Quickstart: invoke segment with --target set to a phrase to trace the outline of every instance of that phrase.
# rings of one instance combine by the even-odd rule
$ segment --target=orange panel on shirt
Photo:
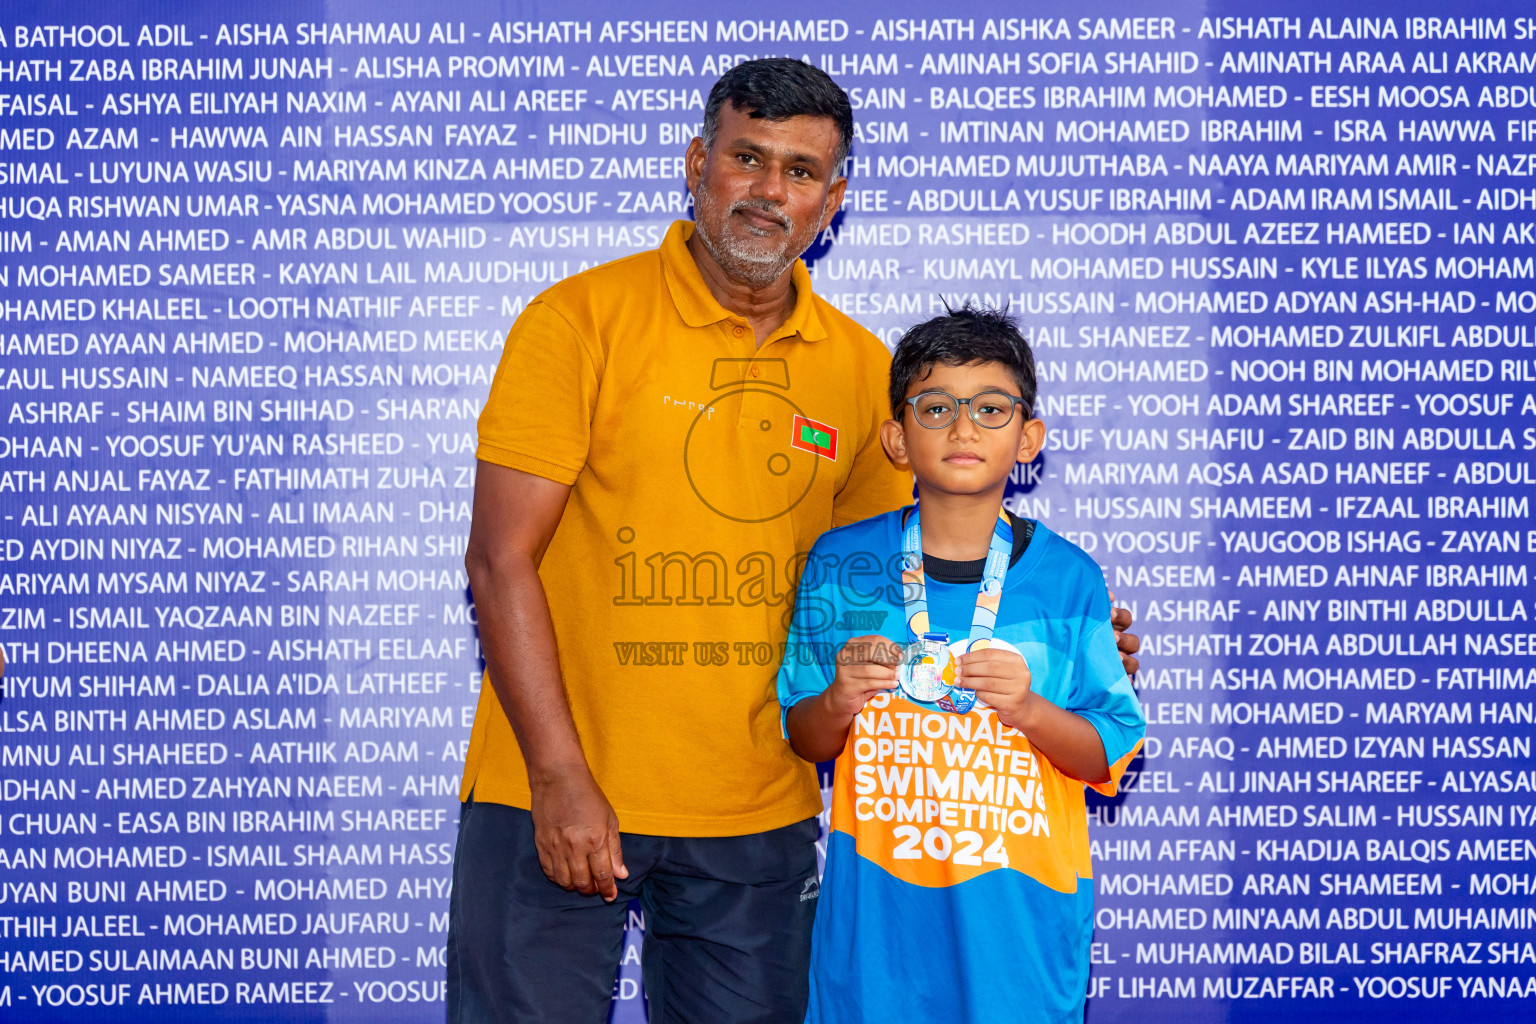
[[[874,697],[853,723],[845,749],[838,759],[831,827],[855,837],[858,853],[903,881],[929,887],[951,886],[1005,866],[1023,873],[1060,892],[1076,893],[1079,874],[1089,876],[1087,835],[1075,835],[1074,821],[1081,816],[1083,783],[1062,775],[1048,759],[1033,752],[1026,737],[997,721],[992,709],[980,706],[963,715],[928,709],[894,693]],[[1059,852],[1064,845],[1075,854],[1065,862]]]

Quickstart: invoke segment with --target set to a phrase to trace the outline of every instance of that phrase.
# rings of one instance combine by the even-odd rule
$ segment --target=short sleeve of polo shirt
[[[1101,594],[1096,597],[1085,617],[1085,624],[1092,623],[1086,630],[1074,660],[1066,708],[1088,721],[1099,734],[1109,767],[1110,777],[1106,782],[1089,784],[1106,797],[1117,794],[1119,779],[1140,748],[1145,729],[1145,721],[1131,682],[1125,673],[1114,638],[1107,597]]]
[[[510,329],[489,396],[478,422],[477,459],[535,475],[569,486],[574,483],[587,461],[592,421],[600,383],[600,371],[590,343],[568,320],[546,302],[537,299],[525,309]]]

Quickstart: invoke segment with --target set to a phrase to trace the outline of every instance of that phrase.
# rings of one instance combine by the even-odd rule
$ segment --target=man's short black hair
[[[706,103],[701,135],[706,148],[713,146],[718,126],[719,113],[726,102],[755,118],[782,121],[798,116],[829,117],[837,123],[841,139],[833,169],[834,177],[841,176],[843,164],[854,138],[854,120],[849,96],[824,71],[797,59],[780,57],[752,60],[737,65],[726,72],[712,88]]]
[[[890,373],[889,396],[893,418],[901,421],[909,386],[937,363],[958,366],[982,362],[997,362],[1007,367],[1013,376],[1028,415],[1032,415],[1037,395],[1036,372],[1034,356],[1015,319],[1005,311],[967,305],[915,326],[902,337],[894,353]]]

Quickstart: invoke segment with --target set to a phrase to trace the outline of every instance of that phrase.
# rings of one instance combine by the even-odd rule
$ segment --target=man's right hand
[[[616,814],[589,770],[562,682],[554,628],[538,567],[561,519],[571,488],[544,478],[482,461],[478,464],[472,520],[465,561],[475,600],[488,680],[511,725],[528,770],[536,847],[543,872],[557,885],[589,895],[598,893],[610,901],[618,898],[614,877],[625,878]]]
[[[628,872],[622,857],[618,819],[603,793],[584,765],[532,787],[531,812],[535,830],[535,843],[542,870],[556,885],[588,895],[599,894],[608,901],[616,900],[618,893],[615,878],[628,878]]]

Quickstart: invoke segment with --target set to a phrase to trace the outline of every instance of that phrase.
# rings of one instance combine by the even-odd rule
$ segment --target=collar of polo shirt
[[[672,298],[684,322],[693,327],[705,327],[727,320],[745,324],[744,318],[725,309],[709,290],[686,244],[696,228],[689,221],[675,221],[660,246],[664,275]],[[787,320],[765,344],[795,335],[808,342],[820,341],[828,334],[816,312],[812,297],[812,284],[809,273],[802,260],[796,259],[790,270],[796,295],[795,306]]]

